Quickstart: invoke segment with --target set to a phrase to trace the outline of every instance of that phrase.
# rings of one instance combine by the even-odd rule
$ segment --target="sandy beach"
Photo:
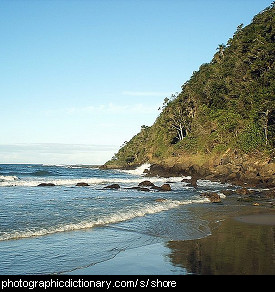
[[[250,206],[241,209],[241,214],[236,215],[235,211],[226,215],[220,222],[215,221],[215,212],[212,214],[206,213],[205,218],[211,216],[213,220],[211,235],[201,239],[181,241],[171,241],[153,244],[132,249],[122,252],[110,260],[88,267],[73,272],[72,274],[101,275],[107,274],[122,275],[188,275],[192,274],[201,275],[275,275],[275,245],[274,241],[275,225],[275,211],[271,208],[257,208]],[[197,212],[203,212],[200,208]]]
[[[260,225],[268,225],[275,226],[275,213],[273,214],[254,214],[242,216],[236,217],[235,219],[239,221],[244,223],[248,223]]]

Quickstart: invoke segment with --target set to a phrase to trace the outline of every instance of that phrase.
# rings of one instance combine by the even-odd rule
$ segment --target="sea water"
[[[72,165],[0,164],[0,274],[66,274],[107,261],[125,250],[171,240],[187,240],[205,237],[211,233],[208,223],[192,213],[188,207],[203,204],[209,204],[209,200],[201,196],[201,192],[218,190],[225,186],[207,181],[198,181],[199,188],[195,189],[182,181],[183,177],[175,177],[167,178],[155,177],[145,178],[143,171],[151,165],[144,165],[134,170],[127,171],[117,170],[105,170],[94,166]],[[145,180],[149,180],[156,185],[160,186],[165,183],[169,183],[172,189],[169,193],[151,189],[150,193],[131,188]],[[104,188],[113,183],[121,185],[119,189],[115,190]],[[38,185],[42,183],[50,183],[55,185],[44,187]],[[88,186],[75,186],[84,181]]]

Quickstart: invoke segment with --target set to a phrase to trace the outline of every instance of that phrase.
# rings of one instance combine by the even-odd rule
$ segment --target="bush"
[[[256,150],[260,150],[264,148],[265,148],[265,141],[264,132],[262,128],[258,125],[255,123],[251,123],[247,128],[240,136],[239,141],[239,145],[240,149],[247,153]]]

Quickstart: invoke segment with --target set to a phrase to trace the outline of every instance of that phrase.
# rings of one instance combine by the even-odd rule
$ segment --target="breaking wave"
[[[0,182],[13,182],[19,179],[17,176],[10,176],[0,175]]]
[[[122,172],[128,173],[134,175],[143,175],[145,171],[145,170],[149,170],[151,165],[152,164],[146,163],[140,166],[135,169],[131,170],[122,170]]]
[[[160,202],[156,202],[142,206],[142,207],[125,211],[119,211],[116,213],[103,216],[95,220],[88,220],[82,221],[78,223],[71,223],[65,224],[44,228],[33,230],[23,230],[10,232],[3,232],[0,236],[0,241],[20,239],[47,235],[62,232],[75,231],[79,230],[88,229],[98,226],[102,226],[110,224],[113,224],[129,220],[139,217],[143,217],[147,215],[157,213],[177,207],[181,205],[186,205],[194,203],[205,203],[210,201],[204,198],[198,198],[200,199],[179,201],[177,200],[164,200]]]
[[[73,186],[78,183],[83,182],[87,183],[92,186],[107,184],[111,184],[115,183],[123,185],[130,185],[137,184],[145,180],[139,177],[133,178],[107,178],[102,177],[96,178],[97,177],[89,178],[80,178],[48,179],[30,179],[28,178],[19,180],[17,177],[5,177],[3,180],[0,175],[0,186],[4,187],[7,186],[26,186],[30,187],[37,186],[41,183],[52,183],[58,186]],[[150,181],[154,183],[163,183],[167,181],[167,178],[151,177]],[[183,179],[179,177],[172,177],[168,179],[171,182],[179,182]]]

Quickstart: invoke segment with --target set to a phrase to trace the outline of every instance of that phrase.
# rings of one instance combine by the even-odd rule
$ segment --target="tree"
[[[191,123],[193,116],[193,112],[188,110],[187,103],[185,105],[182,100],[177,99],[177,100],[171,103],[166,109],[166,120],[171,128],[173,130],[177,132],[177,136],[178,140],[182,140],[190,133],[191,129]]]
[[[266,145],[268,145],[268,132],[269,120],[269,116],[271,112],[268,108],[265,112],[260,112],[259,115],[261,115],[260,121],[264,130],[265,142]]]
[[[219,54],[222,59],[224,56],[224,51],[226,47],[226,44],[225,46],[222,42],[222,44],[219,44],[217,48]]]

